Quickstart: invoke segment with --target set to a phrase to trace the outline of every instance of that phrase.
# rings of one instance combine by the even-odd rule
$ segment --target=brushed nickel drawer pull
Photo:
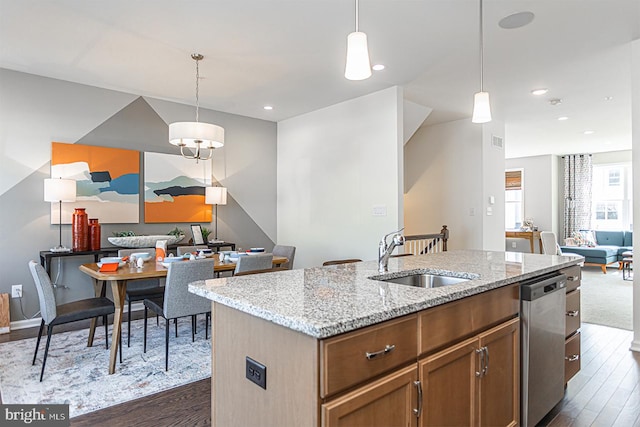
[[[367,352],[365,353],[366,357],[368,360],[372,360],[381,356],[383,356],[395,350],[395,345],[386,345],[384,349],[376,352]]]
[[[485,371],[484,364],[485,366],[485,354],[482,348],[474,350],[476,351],[474,352],[479,355],[479,368],[480,369],[475,372],[476,377],[481,377]]]
[[[575,354],[569,357],[565,357],[565,361],[566,360],[569,362],[573,362],[579,360],[580,356],[579,354]]]
[[[421,415],[423,404],[423,395],[422,386],[420,381],[414,381],[413,385],[417,388],[418,396],[417,395],[418,403],[418,408],[413,410],[414,415],[419,418]]]
[[[579,276],[568,276],[567,279],[569,281],[577,281],[579,280]]]
[[[490,359],[489,358],[489,350],[487,346],[483,347],[483,350],[485,354],[485,366],[483,372],[483,376],[487,375],[488,372]]]
[[[566,315],[570,317],[577,317],[579,313],[579,310],[574,310],[572,311],[567,311]]]

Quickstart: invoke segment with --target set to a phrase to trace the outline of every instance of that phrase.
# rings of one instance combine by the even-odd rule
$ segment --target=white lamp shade
[[[199,144],[200,147],[213,148],[219,148],[224,146],[224,128],[217,125],[199,122],[176,122],[169,125],[169,142],[174,145],[179,146],[185,146],[188,148],[197,148]]]
[[[492,119],[491,115],[489,93],[487,92],[479,92],[474,95],[474,103],[472,119],[472,123],[483,123],[490,122]]]
[[[368,50],[367,37],[365,33],[361,32],[353,32],[348,35],[347,54],[345,72],[345,78],[352,80],[363,80],[369,78],[372,74]]]
[[[72,202],[76,201],[76,181],[69,179],[50,179],[44,179],[44,200],[48,202]]]
[[[223,187],[205,187],[205,203],[213,205],[227,205],[227,188]]]

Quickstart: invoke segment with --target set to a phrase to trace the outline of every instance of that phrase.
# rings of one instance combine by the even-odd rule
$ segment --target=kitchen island
[[[438,423],[438,414],[446,413],[445,408],[435,409],[440,398],[454,400],[458,407],[451,410],[466,424],[498,423],[506,425],[517,423],[519,394],[519,293],[518,282],[561,270],[579,263],[583,258],[577,257],[464,250],[390,259],[388,273],[380,275],[375,261],[248,276],[216,279],[189,284],[190,291],[213,300],[212,402],[212,424],[216,426],[237,425],[346,425],[362,422],[385,424],[384,415],[396,425],[426,425]],[[470,279],[461,283],[435,288],[418,288],[379,280],[406,275],[413,272],[425,272]],[[487,418],[505,412],[506,421]],[[502,398],[483,400],[482,395]]]

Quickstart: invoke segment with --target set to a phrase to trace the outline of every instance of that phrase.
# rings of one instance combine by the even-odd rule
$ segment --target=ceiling
[[[354,30],[354,1],[344,0],[215,0],[187,1],[165,0],[114,0],[101,2],[81,0],[0,0],[0,67],[95,86],[195,105],[195,65],[189,54],[197,51],[206,57],[200,64],[200,106],[275,122],[395,85],[403,86],[406,99],[434,109],[426,125],[471,117],[473,93],[479,90],[479,2],[474,0],[360,0],[360,30],[368,34],[371,62],[387,66],[365,81],[348,81],[343,76],[347,34]],[[631,149],[631,41],[640,38],[640,0],[484,0],[484,87],[490,93],[494,118],[505,123],[506,157]],[[526,27],[506,30],[497,26],[501,18],[520,11],[532,11],[536,18]],[[541,87],[549,88],[548,94],[535,98],[529,91]],[[555,107],[549,103],[551,97],[563,100]],[[275,106],[271,112],[263,109],[266,104]],[[567,121],[557,121],[558,116],[569,116]],[[585,129],[596,132],[585,136]]]

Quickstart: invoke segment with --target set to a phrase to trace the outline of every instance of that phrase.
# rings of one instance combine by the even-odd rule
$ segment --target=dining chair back
[[[243,272],[254,270],[259,270],[268,269],[272,268],[273,264],[273,253],[265,253],[267,254],[249,255],[239,257],[234,271],[234,275],[238,273]]]
[[[281,266],[287,269],[293,269],[293,265],[295,256],[296,248],[295,246],[279,245],[275,245],[272,252],[273,256],[280,256],[285,257],[289,260]]]
[[[177,318],[191,316],[192,324],[192,341],[195,341],[195,324],[197,314],[209,313],[211,309],[211,301],[206,298],[196,295],[188,291],[188,284],[192,282],[214,278],[214,259],[205,259],[192,261],[176,262],[169,264],[163,299],[147,299],[143,302],[145,306],[144,321],[144,350],[146,354],[147,320],[148,309],[165,318],[165,370],[168,370],[169,338],[169,321]],[[206,315],[205,338],[208,338],[208,320],[210,316]]]
[[[157,279],[149,279],[129,281],[126,288],[125,299],[127,302],[127,346],[130,347],[131,331],[132,303],[152,298],[162,298],[164,294],[164,288],[163,284],[164,280]],[[154,262],[155,256],[155,248],[137,248],[133,249],[122,249],[118,250],[118,257],[130,256],[134,253],[146,253],[151,255],[152,260],[146,262]]]
[[[550,231],[540,231],[540,237],[542,245],[542,253],[549,255],[557,255],[560,253],[558,252],[559,246],[556,237],[555,233]]]
[[[181,256],[185,254],[190,253],[197,252],[203,249],[208,249],[208,246],[204,245],[198,245],[194,246],[178,246],[177,249],[177,256]]]
[[[104,297],[89,298],[75,301],[59,305],[56,302],[54,289],[49,276],[44,268],[39,264],[34,261],[29,261],[29,268],[35,284],[38,295],[42,320],[39,331],[35,350],[32,365],[35,365],[38,349],[45,324],[47,327],[47,339],[40,377],[40,382],[42,382],[45,367],[52,334],[54,326],[82,320],[91,319],[102,317],[105,327],[106,348],[108,348],[108,328],[107,315],[115,313],[115,307],[112,301]]]
[[[323,262],[323,266],[337,265],[342,264],[353,263],[360,262],[363,260],[359,259],[344,259],[340,260],[332,260]]]

